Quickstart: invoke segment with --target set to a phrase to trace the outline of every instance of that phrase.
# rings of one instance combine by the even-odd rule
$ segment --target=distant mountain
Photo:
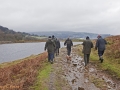
[[[86,38],[86,36],[88,36],[92,39],[93,39],[97,38],[98,34],[93,33],[79,32],[63,31],[46,31],[42,32],[30,32],[31,34],[35,34],[41,36],[48,36],[46,37],[54,35],[55,37],[63,39],[70,37],[71,38]],[[102,34],[100,35],[104,38],[110,36],[110,34]]]
[[[49,31],[35,32],[25,33],[27,32],[15,32],[15,31],[10,29],[6,27],[0,26],[0,43],[3,42],[9,41],[7,42],[11,41],[9,42],[19,42],[34,41],[41,41],[39,40],[43,37],[46,37],[54,35],[56,37],[60,39],[65,39],[69,37],[73,39],[74,38],[86,38],[84,37],[88,36],[92,39],[94,39],[99,35],[94,33],[79,32],[64,31]],[[110,34],[102,34],[103,39],[104,38],[110,36]],[[38,37],[39,36],[41,37]]]

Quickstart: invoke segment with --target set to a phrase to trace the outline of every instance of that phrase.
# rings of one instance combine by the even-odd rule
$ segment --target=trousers
[[[98,53],[99,57],[103,55],[104,54],[104,50],[102,51],[98,50]]]
[[[53,61],[54,55],[54,53],[48,53],[48,61]]]
[[[89,63],[89,58],[90,54],[84,54],[84,58],[85,66]]]
[[[71,52],[71,48],[67,48],[67,55],[70,56]]]

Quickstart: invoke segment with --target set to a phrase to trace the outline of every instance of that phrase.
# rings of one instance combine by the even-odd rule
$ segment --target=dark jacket
[[[71,48],[72,45],[73,47],[73,43],[71,39],[67,39],[64,43],[64,45],[67,45],[67,48]]]
[[[56,48],[56,39],[54,38],[52,38],[52,40],[55,44],[54,51]]]
[[[106,40],[101,37],[97,39],[95,49],[98,49],[98,51],[102,51],[105,50],[105,45],[107,44]]]
[[[48,39],[45,45],[45,49],[44,47],[45,51],[47,48],[48,53],[54,53],[54,50],[56,46],[53,40],[49,39]]]
[[[82,44],[83,46],[83,51],[81,51],[85,54],[90,54],[91,50],[92,47],[93,49],[93,44],[90,39],[86,39],[88,40],[84,40]]]
[[[60,48],[60,41],[58,40],[56,40],[56,48]]]

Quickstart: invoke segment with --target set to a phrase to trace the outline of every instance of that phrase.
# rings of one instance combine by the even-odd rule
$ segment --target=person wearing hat
[[[97,50],[98,48],[98,53],[99,59],[101,62],[102,64],[103,60],[103,55],[105,50],[105,46],[107,43],[105,39],[103,39],[101,35],[99,35],[97,36],[98,40],[97,38],[95,49]]]
[[[89,37],[87,35],[86,40],[83,41],[82,46],[83,44],[83,49],[82,53],[84,54],[84,61],[86,67],[89,62],[89,59],[91,51],[91,48],[93,48],[93,44]]]
[[[56,47],[54,42],[51,37],[52,36],[49,36],[47,41],[46,41],[44,50],[46,51],[47,48],[48,56],[48,61],[52,63],[51,64],[53,63],[54,53],[54,48]]]

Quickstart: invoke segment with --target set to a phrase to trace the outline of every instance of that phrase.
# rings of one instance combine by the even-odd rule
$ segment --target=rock
[[[87,80],[86,78],[84,82],[86,83],[89,82],[88,78]]]
[[[78,90],[84,90],[84,88],[80,87],[78,87]]]
[[[111,80],[107,79],[109,80],[105,81],[109,84],[111,84]]]
[[[114,82],[113,87],[116,87],[116,84]]]
[[[73,79],[72,82],[73,85],[75,81],[76,83],[76,79]]]
[[[106,87],[109,89],[111,89],[111,87],[109,86]]]
[[[77,66],[77,63],[73,63],[74,66]]]

